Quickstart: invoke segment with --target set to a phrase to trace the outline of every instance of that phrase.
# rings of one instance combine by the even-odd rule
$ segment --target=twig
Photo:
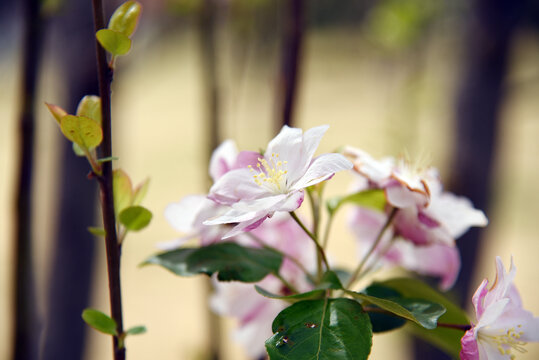
[[[116,222],[114,208],[112,177],[112,161],[102,163],[102,175],[98,177],[101,193],[101,199],[103,222],[106,234],[105,239],[108,272],[110,305],[112,318],[117,322],[117,334],[123,334],[123,323],[120,276],[120,266],[121,246],[118,241],[116,229]],[[112,156],[111,117],[111,99],[110,84],[112,80],[112,71],[107,62],[105,51],[96,39],[99,91],[101,100],[103,141],[99,148],[99,158],[107,158]],[[92,0],[95,32],[105,27],[102,0]],[[125,347],[119,347],[119,336],[113,336],[113,348],[114,360],[124,360],[126,356]]]

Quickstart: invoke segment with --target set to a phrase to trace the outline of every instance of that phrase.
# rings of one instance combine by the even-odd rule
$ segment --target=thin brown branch
[[[100,187],[103,222],[106,233],[105,239],[107,262],[111,316],[116,321],[118,334],[123,334],[123,323],[120,276],[120,265],[121,247],[118,241],[113,197],[112,174],[112,161],[102,163],[102,175],[98,177]],[[112,157],[111,114],[111,95],[110,86],[112,79],[112,71],[107,61],[105,51],[96,40],[99,90],[101,100],[102,114],[103,141],[99,148],[99,158]],[[102,0],[92,0],[94,21],[95,32],[105,27]],[[113,348],[114,360],[124,360],[126,356],[125,347],[119,348],[119,337],[113,336]]]

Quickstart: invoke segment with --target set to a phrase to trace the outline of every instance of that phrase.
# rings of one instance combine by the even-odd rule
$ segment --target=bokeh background
[[[325,123],[331,126],[321,145],[320,153],[348,143],[378,156],[408,154],[439,168],[447,188],[470,197],[491,221],[485,231],[473,230],[457,241],[463,249],[463,269],[456,287],[449,295],[469,308],[471,294],[484,277],[494,278],[494,257],[499,254],[508,266],[512,254],[518,269],[516,280],[526,308],[539,315],[538,271],[539,155],[539,5],[533,0],[166,0],[147,0],[130,54],[118,60],[113,85],[113,153],[120,158],[114,164],[129,173],[135,184],[151,177],[150,190],[144,205],[155,213],[151,226],[142,232],[129,235],[123,249],[122,270],[125,326],[145,324],[149,333],[127,339],[129,359],[207,359],[211,343],[206,301],[206,281],[201,278],[178,278],[157,267],[138,267],[145,258],[157,251],[156,243],[178,237],[162,216],[166,205],[192,193],[203,193],[208,185],[207,156],[216,139],[234,138],[241,149],[255,150],[265,146],[286,120],[304,129]],[[95,184],[85,178],[89,168],[84,159],[76,158],[42,103],[56,103],[72,113],[83,94],[97,94],[91,8],[88,0],[43,0],[37,42],[32,60],[37,67],[36,79],[34,160],[30,195],[31,266],[35,288],[30,300],[36,309],[36,344],[43,359],[110,359],[110,339],[87,329],[80,319],[82,309],[89,306],[108,312],[108,301],[103,241],[88,234],[85,227],[100,224]],[[14,338],[15,236],[15,202],[19,179],[21,138],[19,128],[22,101],[26,2],[0,1],[0,268],[0,359],[11,359]],[[374,337],[373,359],[440,359],[444,358],[399,332]],[[346,265],[355,263],[355,243],[345,228],[344,212],[332,230],[331,256]],[[221,332],[221,359],[248,359],[229,335],[236,323],[231,319],[216,323]],[[348,175],[337,175],[329,187],[329,194],[337,194],[348,186]],[[539,345],[530,343],[518,359],[539,359]],[[107,18],[119,2],[106,2]],[[293,94],[288,113],[284,110],[288,94]]]

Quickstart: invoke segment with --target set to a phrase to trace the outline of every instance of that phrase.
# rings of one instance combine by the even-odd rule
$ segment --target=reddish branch
[[[108,272],[110,305],[112,318],[116,321],[118,335],[123,333],[122,303],[121,298],[120,265],[121,246],[118,242],[116,228],[116,224],[114,208],[112,180],[112,162],[108,161],[102,164],[102,175],[98,177],[100,187],[103,222],[106,234],[105,239]],[[108,64],[105,51],[96,40],[99,90],[101,100],[102,114],[103,141],[99,148],[99,157],[107,158],[112,156],[111,132],[111,97],[110,86],[112,79],[112,70]],[[92,0],[95,32],[105,27],[102,0]],[[125,360],[125,347],[119,348],[119,338],[114,336],[113,343],[114,360]]]

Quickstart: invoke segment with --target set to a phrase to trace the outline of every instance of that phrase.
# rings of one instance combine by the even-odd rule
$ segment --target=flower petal
[[[227,205],[231,205],[241,200],[253,200],[265,196],[270,195],[266,188],[261,187],[254,182],[252,173],[249,169],[245,168],[232,170],[223,175],[212,187],[209,193],[208,198],[219,203]]]
[[[335,173],[339,171],[352,169],[353,164],[340,154],[332,153],[324,154],[315,158],[312,163],[308,168],[304,175],[293,184],[292,189],[298,190],[313,185],[330,178]]]
[[[479,360],[479,351],[477,341],[475,337],[473,329],[467,331],[461,340],[461,344],[462,346],[460,354],[460,360]]]
[[[179,232],[188,233],[195,231],[195,221],[200,212],[209,200],[204,195],[191,195],[183,198],[178,202],[169,204],[166,208],[164,214],[169,223]]]
[[[212,154],[210,161],[209,170],[210,175],[214,182],[220,177],[224,174],[229,171],[236,160],[236,158],[238,155],[238,150],[234,141],[232,140],[226,140],[216,148]]]

